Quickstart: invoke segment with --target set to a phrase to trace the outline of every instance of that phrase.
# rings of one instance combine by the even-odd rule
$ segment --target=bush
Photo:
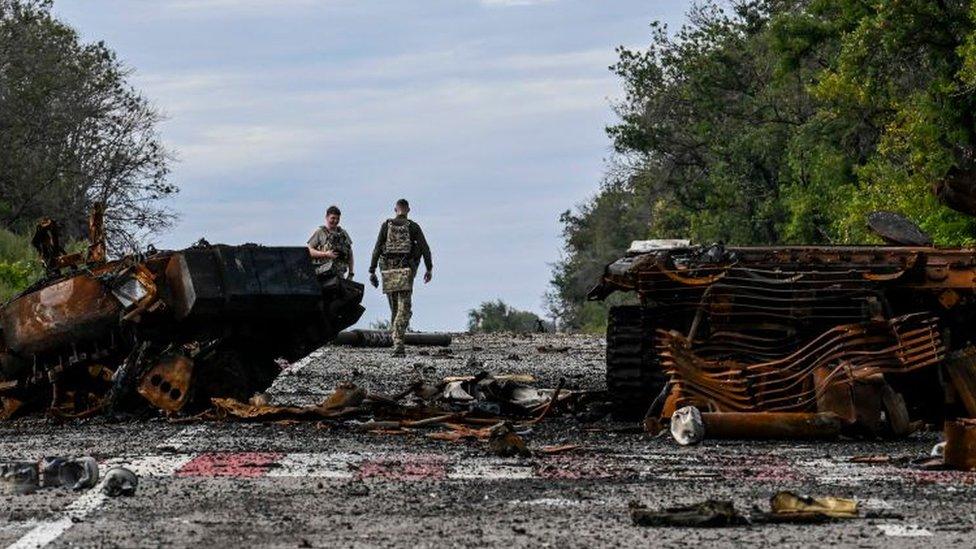
[[[43,269],[27,238],[5,230],[0,229],[0,303],[5,302],[43,276]]]
[[[469,311],[468,331],[474,333],[490,333],[503,332],[528,333],[551,330],[551,326],[534,313],[513,308],[509,306],[500,300],[483,302],[478,309]]]

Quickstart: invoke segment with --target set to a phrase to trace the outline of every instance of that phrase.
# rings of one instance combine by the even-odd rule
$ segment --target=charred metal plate
[[[910,246],[931,246],[933,242],[930,236],[923,232],[916,224],[900,214],[886,211],[872,212],[868,217],[868,224],[869,228],[890,244]]]
[[[193,375],[194,361],[178,353],[165,356],[145,374],[138,388],[138,393],[156,407],[172,412],[181,410],[186,404]]]
[[[210,247],[192,248],[175,254],[165,272],[170,290],[169,299],[178,319],[190,316],[210,316],[230,314],[255,315],[265,319],[278,315],[290,318],[297,312],[313,312],[320,309],[322,302],[322,288],[315,277],[313,265],[305,248],[287,247],[238,246],[215,245]]]
[[[28,356],[49,351],[81,342],[103,338],[117,325],[121,306],[101,282],[90,274],[82,274],[53,284],[15,299],[0,310],[0,325],[6,346],[17,353]]]

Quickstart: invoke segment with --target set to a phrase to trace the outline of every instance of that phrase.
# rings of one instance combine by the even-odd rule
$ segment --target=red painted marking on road
[[[393,457],[364,460],[359,466],[356,478],[361,479],[378,479],[402,481],[433,480],[442,480],[447,478],[447,463],[445,458],[441,456],[422,456],[405,456],[401,458]]]
[[[734,457],[726,457],[720,460],[723,464],[718,468],[725,480],[754,481],[795,482],[810,480],[811,476],[802,472],[788,459],[782,456],[772,455],[756,455],[745,459]]]
[[[174,476],[181,477],[233,477],[250,478],[264,476],[279,459],[283,458],[285,454],[275,453],[208,453],[196,457],[178,470]]]
[[[916,484],[954,484],[971,485],[976,484],[976,474],[971,472],[944,470],[923,470],[899,469],[894,472],[903,478]]]

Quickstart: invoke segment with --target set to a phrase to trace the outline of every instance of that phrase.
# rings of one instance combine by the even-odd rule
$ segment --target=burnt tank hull
[[[169,365],[164,372],[180,378],[184,390],[191,377],[199,387],[194,396],[199,403],[213,396],[246,397],[267,387],[280,370],[276,359],[296,360],[333,339],[340,331],[354,324],[362,314],[363,285],[336,278],[318,279],[306,248],[286,247],[203,245],[180,251],[157,253],[145,258],[130,257],[77,270],[44,282],[0,307],[0,397],[17,403],[37,400],[65,386],[91,393],[93,402],[113,391],[116,402],[125,401],[156,363]],[[181,407],[192,400],[183,390],[175,391]],[[156,374],[157,384],[169,387],[168,382]]]
[[[616,291],[631,294],[634,304],[612,311],[608,331],[607,385],[624,415],[649,414],[666,416],[678,405],[697,405],[710,410],[733,412],[815,412],[836,393],[842,381],[860,387],[876,382],[899,392],[915,419],[934,419],[951,412],[945,402],[939,369],[949,355],[976,343],[976,250],[968,248],[945,249],[930,246],[740,247],[681,245],[630,253],[607,267],[599,284],[590,292],[590,299],[603,300]]]

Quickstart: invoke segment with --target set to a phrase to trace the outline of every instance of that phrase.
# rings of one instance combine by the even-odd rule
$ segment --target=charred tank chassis
[[[599,285],[589,295],[599,301],[617,291],[634,293],[640,304],[611,308],[607,336],[607,385],[622,412],[667,418],[678,408],[689,404],[713,412],[834,412],[859,431],[874,434],[905,434],[910,419],[937,423],[950,415],[966,415],[966,398],[950,382],[953,366],[971,370],[976,310],[976,249],[942,249],[930,246],[738,247],[680,245],[634,252],[608,266]]]
[[[49,258],[48,264],[55,266],[50,277],[0,307],[0,417],[9,417],[18,412],[46,407],[59,416],[81,416],[104,410],[115,412],[137,410],[148,404],[167,411],[185,411],[208,403],[211,397],[228,397],[243,400],[268,387],[280,371],[276,359],[297,360],[335,337],[341,330],[355,323],[361,315],[362,285],[340,279],[318,280],[305,248],[211,245],[204,242],[183,251],[156,252],[144,257],[133,256],[114,261]]]

